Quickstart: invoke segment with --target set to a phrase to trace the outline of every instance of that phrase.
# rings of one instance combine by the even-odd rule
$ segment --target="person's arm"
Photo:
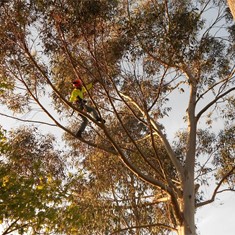
[[[83,87],[84,88],[84,93],[86,90],[90,90],[92,87],[93,86],[92,82],[86,85],[85,85],[85,88]],[[86,88],[86,89],[85,88]]]
[[[93,84],[92,86],[92,83],[90,83],[82,87],[82,93],[85,93],[92,88]]]

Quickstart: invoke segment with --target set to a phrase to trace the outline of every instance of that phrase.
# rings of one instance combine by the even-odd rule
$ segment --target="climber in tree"
[[[98,114],[97,110],[94,108],[87,105],[86,106],[87,101],[85,100],[84,99],[84,93],[85,93],[92,88],[92,83],[90,83],[84,87],[81,80],[79,79],[75,80],[74,79],[73,84],[74,88],[71,94],[69,101],[74,103],[79,106],[77,107],[81,110],[90,113],[92,112],[92,114],[96,120],[96,121],[101,122],[105,122]],[[88,119],[85,116],[81,115],[80,115],[82,119],[82,123],[79,129],[76,134],[77,137],[81,137],[81,135],[85,129],[88,123]]]

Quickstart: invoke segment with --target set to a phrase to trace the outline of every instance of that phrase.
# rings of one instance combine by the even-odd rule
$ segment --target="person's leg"
[[[92,113],[93,116],[96,120],[97,121],[105,123],[105,120],[102,119],[98,114],[98,113],[95,108],[85,105],[84,104],[83,109],[84,107],[87,112]],[[88,123],[88,119],[82,115],[80,115],[82,119],[82,122],[80,127],[76,134],[77,137],[81,137],[81,135],[85,129]]]
[[[87,118],[81,115],[80,115],[82,119],[82,122],[80,127],[76,134],[77,137],[81,137],[81,135],[85,129],[88,123],[88,122]]]
[[[97,122],[101,122],[105,123],[105,120],[100,117],[96,109],[90,106],[85,105],[85,107],[87,111],[87,112],[92,113],[93,117],[95,118]]]
[[[97,120],[95,121],[104,121],[103,118],[102,120],[98,114],[97,110],[95,108],[85,105],[85,110],[86,108],[87,112],[92,113],[93,117]]]

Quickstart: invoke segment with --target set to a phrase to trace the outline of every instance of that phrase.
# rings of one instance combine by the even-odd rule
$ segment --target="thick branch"
[[[228,4],[229,7],[235,21],[235,4],[234,0],[227,0]]]
[[[182,166],[180,164],[174,153],[174,152],[171,147],[166,137],[162,132],[161,129],[162,129],[160,125],[159,124],[155,122],[152,119],[150,120],[151,124],[157,133],[159,137],[163,143],[165,147],[172,162],[176,168],[180,176],[182,176],[183,172]],[[145,114],[145,113],[136,102],[127,95],[125,95],[122,93],[120,93],[123,97],[129,100],[133,105],[137,107],[140,112],[142,113],[143,117],[147,118]]]

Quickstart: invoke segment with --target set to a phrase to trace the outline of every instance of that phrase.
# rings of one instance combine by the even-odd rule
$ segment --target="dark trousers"
[[[84,104],[78,104],[80,105],[80,109],[89,112],[87,113],[92,113],[93,117],[97,120],[99,120],[100,119],[98,114],[95,108],[89,106],[83,103]],[[78,131],[78,133],[82,133],[85,129],[88,123],[88,119],[82,115],[80,115],[82,119],[82,122],[80,127]]]

